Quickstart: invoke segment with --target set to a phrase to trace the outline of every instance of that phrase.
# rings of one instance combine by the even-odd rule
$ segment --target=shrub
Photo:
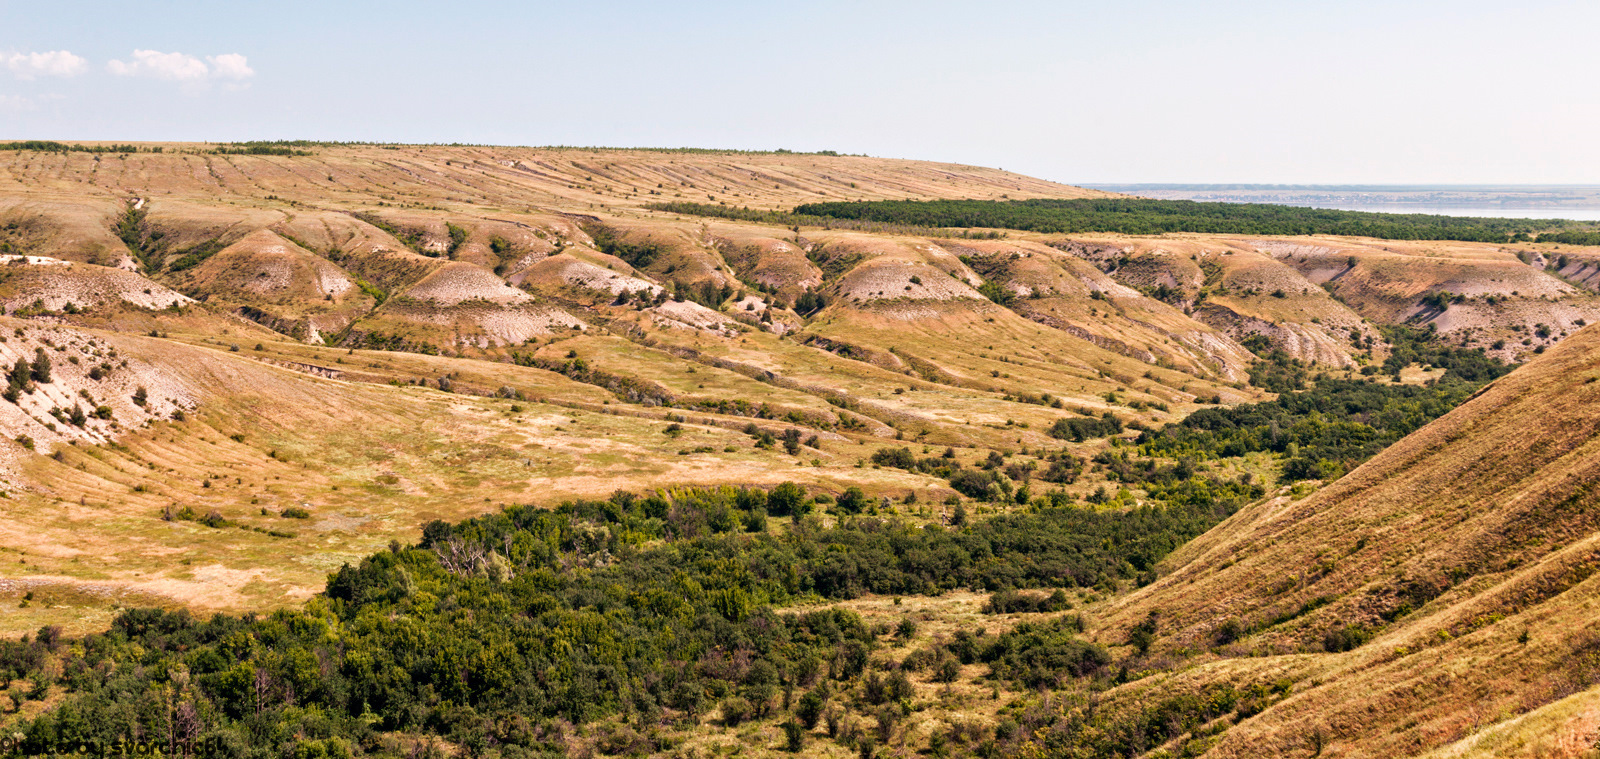
[[[1076,481],[1081,474],[1084,466],[1083,459],[1071,454],[1063,454],[1054,458],[1044,472],[1039,475],[1039,479],[1047,482],[1063,484],[1070,484]]]
[[[988,474],[976,470],[962,469],[951,474],[949,481],[950,486],[958,492],[970,498],[981,500],[990,500],[993,496],[995,490],[994,481]]]
[[[868,507],[870,500],[859,487],[851,486],[844,491],[837,499],[837,506],[841,511],[852,514],[859,514]]]
[[[1247,631],[1242,623],[1236,618],[1229,618],[1218,627],[1214,634],[1214,640],[1219,645],[1225,645],[1236,641],[1245,635]]]
[[[827,693],[823,685],[806,692],[800,699],[795,712],[796,716],[807,730],[814,729],[821,717],[826,704]]]
[[[746,532],[765,532],[767,529],[767,521],[768,515],[765,509],[759,507],[752,510],[745,512],[742,522]]]
[[[1068,418],[1058,419],[1048,431],[1052,437],[1078,442],[1094,438],[1110,436],[1122,432],[1124,426],[1111,412],[1107,412],[1100,418]]]
[[[733,727],[743,723],[754,714],[751,705],[745,698],[738,696],[732,696],[723,701],[722,708],[722,720],[725,726]]]
[[[908,447],[879,449],[873,453],[870,460],[873,464],[909,470],[916,466],[915,457]]]
[[[804,745],[805,729],[799,723],[794,720],[789,720],[784,725],[784,729],[786,737],[786,749],[791,753],[800,753],[803,749]]]
[[[1331,631],[1325,635],[1323,641],[1324,649],[1331,653],[1337,653],[1353,650],[1365,644],[1372,636],[1372,632],[1359,625],[1352,625]]]
[[[983,608],[983,612],[991,614],[1020,613],[1042,613],[1058,611],[1071,608],[1071,601],[1063,590],[1058,589],[1047,597],[1007,590],[993,593]]]
[[[768,512],[776,516],[792,516],[801,515],[809,511],[809,503],[807,502],[805,489],[796,483],[786,481],[775,487],[767,496],[766,505]]]
[[[35,359],[31,367],[30,374],[32,381],[41,384],[48,384],[52,382],[51,371],[52,367],[50,358],[42,348],[36,348]]]

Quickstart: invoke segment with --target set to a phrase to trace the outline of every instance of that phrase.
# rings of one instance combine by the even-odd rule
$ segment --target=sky
[[[298,2],[105,2],[0,0],[0,140],[227,141],[259,139],[822,150],[992,166],[1068,183],[1599,183],[1600,47],[1589,39],[1600,23],[1600,2],[1386,0],[1190,2],[1159,0],[949,3],[863,0],[777,3],[679,2]]]

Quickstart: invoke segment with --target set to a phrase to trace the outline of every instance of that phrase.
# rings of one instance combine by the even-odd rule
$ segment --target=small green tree
[[[798,753],[802,751],[804,746],[805,729],[798,723],[791,719],[784,724],[784,729],[786,737],[786,749],[791,753]]]
[[[1146,619],[1130,630],[1128,637],[1128,643],[1133,646],[1140,656],[1146,655],[1155,639],[1158,626],[1157,614],[1153,611]]]
[[[776,516],[798,516],[809,510],[805,506],[807,502],[807,495],[805,489],[794,482],[786,481],[773,488],[768,495],[766,504],[768,512]]]
[[[746,532],[765,532],[767,529],[767,521],[768,515],[765,509],[759,507],[745,513],[742,520],[743,526]]]
[[[820,720],[826,705],[827,694],[823,685],[808,691],[800,698],[795,711],[796,716],[804,726],[806,730],[814,729]]]
[[[915,695],[915,689],[909,678],[903,670],[897,670],[889,675],[885,680],[885,688],[887,699],[893,702],[910,701]]]
[[[32,381],[32,366],[25,358],[19,358],[15,363],[7,376],[10,386],[22,390],[27,389]]]
[[[43,348],[36,348],[35,359],[31,367],[30,376],[33,381],[40,384],[48,384],[52,382],[51,372],[52,368],[51,360]]]
[[[837,499],[837,505],[842,512],[853,514],[859,514],[867,508],[870,500],[859,487],[851,486],[844,491]]]
[[[779,676],[775,667],[764,658],[754,664],[746,675],[740,694],[749,701],[752,717],[765,717],[771,708],[771,703],[777,691]]]

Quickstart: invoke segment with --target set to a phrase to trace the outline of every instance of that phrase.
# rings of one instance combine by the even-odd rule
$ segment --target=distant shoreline
[[[1600,220],[1600,185],[1334,185],[1141,183],[1137,184],[1085,184],[1080,186],[1155,199],[1242,203],[1258,203],[1338,210],[1503,218]]]

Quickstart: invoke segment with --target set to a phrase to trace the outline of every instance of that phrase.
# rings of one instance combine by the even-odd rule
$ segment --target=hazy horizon
[[[842,152],[992,166],[1068,183],[1537,184],[1597,182],[1600,148],[1586,130],[1600,115],[1600,94],[1569,86],[1565,73],[1597,70],[1600,54],[1584,37],[1600,20],[1600,7],[1564,2],[1357,2],[1300,7],[1264,2],[1011,3],[977,10],[957,3],[824,3],[792,8],[706,2],[664,7],[639,2],[427,5],[417,3],[278,4],[269,12],[185,1],[130,6],[67,1],[37,6],[4,3],[8,23],[0,31],[0,135],[7,139],[210,141],[297,139],[532,145],[681,146]]]

